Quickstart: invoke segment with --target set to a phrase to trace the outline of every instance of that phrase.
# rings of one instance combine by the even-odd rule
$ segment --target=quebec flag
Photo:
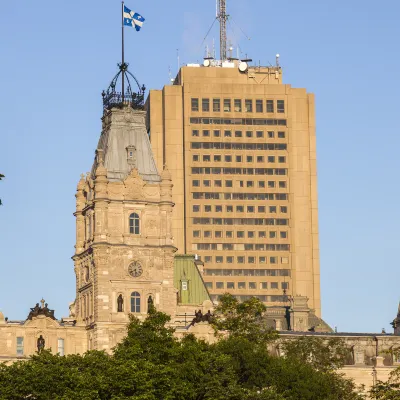
[[[137,30],[135,31],[140,31],[141,28],[145,19],[144,17],[137,13],[128,9],[124,4],[124,14],[123,12],[124,25],[127,26],[133,27]]]

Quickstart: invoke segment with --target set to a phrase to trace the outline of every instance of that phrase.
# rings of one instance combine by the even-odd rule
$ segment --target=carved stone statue
[[[148,312],[153,311],[154,309],[154,302],[152,297],[151,294],[148,298]]]
[[[54,310],[50,310],[47,303],[45,303],[43,299],[41,300],[42,306],[39,306],[39,303],[36,303],[35,307],[31,308],[30,309],[29,316],[28,314],[27,320],[32,320],[32,318],[37,317],[40,315],[43,315],[50,318],[55,320],[56,319],[54,315]]]
[[[75,301],[69,304],[69,317],[73,318],[74,317],[76,316],[76,306]]]
[[[197,310],[199,311],[195,312],[195,317],[192,321],[190,325],[193,326],[194,326],[196,322],[197,323],[202,322],[202,318],[203,316],[201,310]]]
[[[41,334],[40,336],[37,340],[37,346],[38,352],[41,352],[45,347],[45,340]]]
[[[33,317],[37,317],[39,314],[40,308],[39,303],[36,303],[35,307],[29,309],[31,310],[29,314],[27,319],[30,320],[32,320]]]
[[[212,315],[210,310],[208,310],[208,312],[203,316],[202,321],[210,323],[212,318]]]
[[[117,299],[117,312],[123,312],[123,302],[124,302],[122,294],[120,294]]]
[[[190,325],[194,327],[195,323],[206,322],[210,323],[212,319],[212,315],[210,310],[205,314],[203,315],[200,309],[196,312],[195,313],[195,317],[192,321]]]

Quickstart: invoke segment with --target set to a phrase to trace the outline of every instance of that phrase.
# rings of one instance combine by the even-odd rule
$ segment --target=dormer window
[[[133,167],[136,167],[136,147],[132,145],[130,145],[126,147],[127,153],[127,163]]]

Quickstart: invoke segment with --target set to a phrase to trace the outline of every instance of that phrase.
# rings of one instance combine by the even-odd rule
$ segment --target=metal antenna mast
[[[220,24],[220,55],[221,61],[223,61],[227,59],[227,37],[226,24],[228,19],[228,15],[226,13],[226,0],[217,0],[217,19],[219,20]]]

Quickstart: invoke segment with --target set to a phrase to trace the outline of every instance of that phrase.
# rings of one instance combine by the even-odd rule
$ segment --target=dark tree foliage
[[[371,389],[370,395],[371,399],[378,400],[400,400],[400,368],[396,368],[390,375],[388,382],[378,381],[376,385]]]
[[[326,339],[326,338],[307,336],[303,336],[293,340],[289,340],[282,342],[281,346],[287,358],[301,362],[305,362],[309,364],[317,370],[326,372],[336,370],[344,366],[345,361],[349,354],[349,350],[343,339],[334,337]]]
[[[113,355],[97,351],[90,351],[83,355],[58,356],[45,351],[24,362],[18,362],[10,366],[0,365],[0,399],[8,400],[21,399],[53,400],[81,399],[90,400],[122,400],[126,399],[149,400],[348,400],[357,400],[361,398],[356,394],[352,383],[331,370],[318,370],[312,365],[295,358],[280,358],[271,356],[267,348],[276,338],[276,333],[261,329],[259,312],[264,306],[253,299],[244,305],[233,304],[231,298],[226,298],[228,304],[221,304],[214,324],[224,324],[224,319],[229,329],[229,335],[221,336],[218,342],[210,344],[189,335],[180,340],[175,338],[173,329],[166,327],[170,317],[153,309],[144,322],[132,316],[125,339],[115,347]]]

